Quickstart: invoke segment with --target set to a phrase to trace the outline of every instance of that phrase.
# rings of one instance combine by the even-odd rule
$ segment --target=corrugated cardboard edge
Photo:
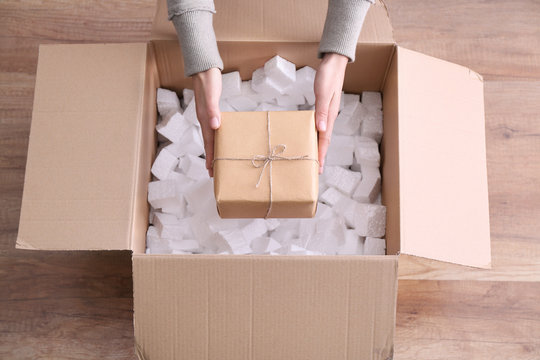
[[[393,358],[397,293],[398,256],[300,256],[144,255],[134,255],[134,323],[136,338],[135,351],[140,360],[150,360],[154,357],[163,358],[189,358],[204,359],[220,350],[221,359],[234,360],[240,358],[254,359],[257,353],[271,351],[273,341],[284,344],[283,354],[320,354],[313,346],[326,353],[332,352],[340,359],[366,358],[381,359]],[[295,326],[310,329],[302,341],[294,344],[287,340],[296,333]],[[327,344],[313,343],[311,339],[322,339],[321,334],[330,334]],[[166,284],[155,279],[163,279],[172,273],[178,274]],[[290,314],[296,314],[290,329],[284,327],[289,321]],[[288,311],[280,315],[273,312],[276,306]],[[271,336],[278,327],[285,332]],[[253,314],[245,306],[250,307],[257,315],[253,324]],[[185,304],[181,293],[188,294]],[[152,306],[159,299],[161,307]],[[327,308],[329,313],[318,312]],[[164,342],[168,347],[160,346]]]
[[[154,130],[157,119],[156,98],[156,92],[159,85],[159,77],[155,57],[154,47],[152,43],[147,43],[147,51],[143,89],[140,94],[139,105],[140,118],[138,122],[137,135],[137,139],[134,151],[137,154],[133,168],[132,209],[132,222],[130,230],[130,249],[135,253],[144,253],[145,249],[146,233],[148,225],[148,217],[149,205],[147,201],[147,191],[148,183],[151,179],[151,165],[155,156],[156,148],[156,134]]]

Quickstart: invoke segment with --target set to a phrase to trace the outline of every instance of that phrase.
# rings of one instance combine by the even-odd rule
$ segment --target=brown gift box
[[[315,215],[318,196],[318,157],[317,136],[313,111],[281,111],[277,112],[222,112],[221,125],[215,134],[214,149],[214,191],[219,215],[223,218],[309,218]]]

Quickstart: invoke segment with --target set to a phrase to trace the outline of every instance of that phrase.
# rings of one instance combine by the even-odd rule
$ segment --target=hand
[[[315,105],[315,116],[316,126],[319,133],[318,139],[319,163],[319,174],[323,174],[325,158],[331,139],[334,123],[339,111],[341,94],[343,85],[345,71],[348,61],[348,57],[334,53],[325,53],[315,77],[314,90],[316,98]]]
[[[196,104],[196,112],[202,131],[206,156],[206,167],[210,177],[213,177],[213,169],[212,165],[214,156],[214,131],[219,128],[221,121],[220,116],[219,101],[222,89],[222,82],[221,71],[217,68],[211,68],[209,70],[195,74],[193,77],[194,92]]]

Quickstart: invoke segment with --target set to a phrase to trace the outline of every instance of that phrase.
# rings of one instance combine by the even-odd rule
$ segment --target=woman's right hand
[[[214,155],[214,131],[219,128],[221,122],[221,118],[219,106],[219,102],[222,88],[222,80],[221,71],[217,68],[212,68],[208,70],[193,75],[193,82],[197,116],[200,124],[203,136],[206,159],[206,167],[210,177],[213,177],[213,170],[212,166]]]

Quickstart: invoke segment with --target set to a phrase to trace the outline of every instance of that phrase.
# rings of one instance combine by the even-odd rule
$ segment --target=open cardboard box
[[[156,87],[179,90],[192,84],[183,75],[181,54],[172,25],[166,21],[165,0],[159,0],[151,43],[114,44],[44,45],[40,47],[30,139],[17,247],[25,249],[70,250],[125,249],[133,251],[134,319],[137,354],[143,359],[392,359],[396,304],[398,254],[404,253],[476,267],[490,267],[490,245],[482,77],[469,69],[394,45],[386,8],[379,2],[370,9],[357,49],[356,62],[349,65],[343,90],[356,93],[366,90],[383,91],[384,135],[382,142],[382,201],[387,207],[387,256],[285,256],[145,255],[145,234],[148,224],[147,185],[150,179],[150,166],[155,155]],[[308,1],[229,0],[226,5],[217,0],[216,32],[226,71],[239,70],[244,79],[276,53],[299,65],[317,66],[316,52],[326,10],[326,0]]]

